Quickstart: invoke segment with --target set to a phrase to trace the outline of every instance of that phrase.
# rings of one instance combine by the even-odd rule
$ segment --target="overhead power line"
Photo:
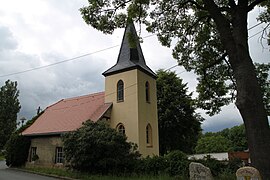
[[[77,59],[85,57],[96,53],[108,50],[119,46],[120,45],[116,45],[114,46],[113,46],[100,50],[90,53],[89,53],[82,55],[72,58],[56,62],[56,63],[49,64],[47,65],[41,66],[34,68],[29,69],[21,71],[8,74],[2,75],[0,75],[0,78],[3,77],[14,75],[20,74],[36,70],[46,68],[52,66],[53,66],[64,63],[69,61],[73,61]]]
[[[46,65],[33,68],[12,73],[1,75],[0,74],[0,78],[14,75],[21,74],[28,72],[34,71],[37,70],[46,68],[60,64],[75,60],[88,56],[101,52],[118,47],[119,45],[115,45],[104,49],[99,50],[89,53],[82,55],[67,59]],[[250,30],[260,25],[263,22],[260,22],[249,28],[247,29]],[[257,35],[265,30],[265,29],[256,33],[248,38],[249,39]],[[175,65],[171,67],[166,69],[165,71],[171,70],[172,69],[178,66],[178,64]],[[144,39],[155,35],[157,34],[153,34],[149,35],[142,37]]]
[[[115,48],[121,45],[113,45],[115,46],[110,46],[110,47],[99,50],[89,53],[82,55],[67,59],[46,65],[33,68],[31,68],[29,69],[16,72],[3,75],[0,75],[0,78],[10,76],[24,73],[37,70],[46,68],[60,64],[75,60],[88,56],[101,52],[111,49]],[[143,39],[148,38],[155,35],[156,34],[150,34],[152,35],[148,35],[144,37],[143,38]]]
[[[249,28],[248,27],[248,31],[254,28],[263,23],[264,22],[259,22],[261,23],[258,23],[253,26]]]

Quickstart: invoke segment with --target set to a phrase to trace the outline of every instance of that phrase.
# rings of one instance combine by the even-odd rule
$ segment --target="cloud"
[[[0,45],[0,51],[4,51],[9,50],[16,49],[17,45],[17,43],[9,29],[6,27],[0,26],[0,40],[1,38]]]
[[[0,10],[0,76],[3,75],[30,69],[46,65],[90,53],[91,55],[71,61],[46,68],[6,77],[0,79],[0,86],[2,86],[7,79],[18,82],[20,93],[20,100],[22,107],[19,117],[24,116],[29,119],[35,114],[38,106],[45,108],[49,105],[61,99],[105,90],[104,89],[104,78],[101,73],[116,63],[123,35],[123,29],[116,30],[113,35],[105,35],[89,26],[84,22],[79,12],[79,8],[87,5],[87,1],[81,0],[66,1],[64,4],[60,1],[50,0],[45,1],[39,0],[30,0],[24,1],[10,0],[1,3]],[[178,63],[172,57],[170,48],[162,47],[155,35],[144,39],[142,48],[146,62],[150,68],[155,71],[161,68],[166,69],[173,66]],[[236,108],[232,105],[223,109],[220,115],[211,117],[205,116],[207,120],[202,124],[205,131],[217,129],[230,126],[236,123],[241,123],[241,118]],[[257,47],[260,45],[256,37],[250,39],[250,49],[253,59],[257,59],[262,62],[269,62],[270,52]],[[196,76],[191,72],[187,72],[181,67],[173,68],[188,86],[190,92],[195,91],[196,83]],[[254,20],[257,15],[255,11],[249,21],[250,25],[257,24]],[[261,25],[251,30],[250,35],[261,30]],[[143,31],[141,37],[151,35]],[[116,45],[119,47],[109,48]]]

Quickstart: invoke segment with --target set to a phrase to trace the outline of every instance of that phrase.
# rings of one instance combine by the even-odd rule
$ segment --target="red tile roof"
[[[55,134],[59,134],[63,132],[73,131],[82,126],[82,123],[87,120],[91,120],[95,122],[101,118],[112,105],[112,103],[104,103],[105,93],[101,91],[100,93],[96,93],[88,95],[60,100],[60,101],[46,108],[43,114],[29,127],[23,131],[22,135],[42,135]]]

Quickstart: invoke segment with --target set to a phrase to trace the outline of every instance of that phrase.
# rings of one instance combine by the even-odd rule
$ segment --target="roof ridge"
[[[62,99],[58,101],[57,102],[50,105],[46,107],[45,111],[53,106],[56,106],[54,105],[61,103],[59,102],[64,101],[64,99]]]
[[[104,91],[100,91],[102,92],[98,92],[90,94],[83,95],[74,97],[66,98],[62,100],[67,101],[69,101],[77,99],[81,99],[89,97],[94,96],[101,94],[104,94],[106,92]]]

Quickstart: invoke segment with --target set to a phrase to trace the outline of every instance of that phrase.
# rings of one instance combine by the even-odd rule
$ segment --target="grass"
[[[0,152],[0,161],[5,160],[5,159],[4,155]]]
[[[57,168],[53,168],[35,167],[30,167],[26,168],[21,168],[23,169],[32,172],[34,172],[42,174],[53,175],[77,179],[88,180],[177,180],[185,180],[190,178],[184,177],[171,177],[167,175],[152,176],[150,175],[142,175],[122,176],[112,176],[92,175],[75,171],[65,169]],[[236,178],[235,174],[228,174],[226,173],[214,178],[216,180],[236,180]]]
[[[59,176],[72,178],[76,179],[91,180],[173,180],[180,179],[184,180],[186,178],[173,177],[167,176],[169,175],[151,176],[144,175],[140,176],[136,175],[130,176],[111,176],[91,175],[84,173],[77,172],[75,171],[58,168],[54,168],[34,167],[28,167],[26,168],[21,168],[23,169],[32,172],[40,173],[41,174],[54,175]]]
[[[0,161],[1,161],[5,160],[4,156],[0,156]]]

